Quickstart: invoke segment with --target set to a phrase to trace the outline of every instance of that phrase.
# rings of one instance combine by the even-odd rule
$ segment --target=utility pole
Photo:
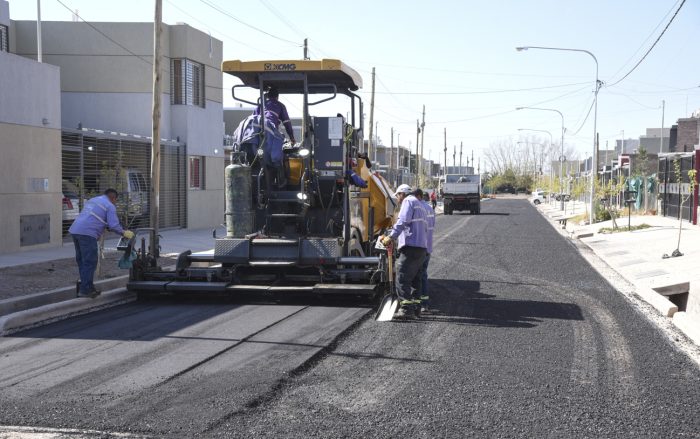
[[[37,34],[37,62],[42,63],[42,50],[41,17],[41,0],[37,0],[37,26],[36,30]]]
[[[477,170],[477,174],[480,175],[480,158],[479,156]]]
[[[425,105],[423,105],[422,119],[421,128],[421,139],[420,154],[421,160],[419,169],[419,173],[421,176],[426,172],[422,169],[423,167],[423,157],[424,151],[423,147],[424,147],[425,115]]]
[[[443,171],[443,175],[446,175],[447,171],[447,166],[448,168],[447,161],[447,154],[446,135],[446,128],[444,128],[444,158],[445,168]]]
[[[368,157],[371,157],[373,136],[374,120],[375,91],[375,69],[373,66],[372,71],[372,84],[371,97],[370,110],[369,133],[369,140],[367,153]]]
[[[392,126],[391,129],[391,146],[389,158],[389,169],[393,171],[394,165],[394,159],[393,155],[394,145],[394,130]]]
[[[151,254],[155,257],[159,257],[159,246],[158,242],[159,226],[159,200],[160,178],[160,149],[161,83],[160,69],[161,57],[161,44],[162,0],[155,0],[154,35],[153,70],[153,92],[152,115],[152,137],[151,180],[150,201],[149,205],[150,211],[150,222],[151,226],[154,230],[154,240],[150,243],[151,249]]]
[[[664,126],[665,106],[665,100],[662,100],[662,117],[661,124],[660,143],[660,152],[664,152],[663,149],[663,130]],[[670,146],[670,142],[669,140],[669,144]]]
[[[461,174],[462,172],[462,162],[463,146],[463,142],[460,142],[460,151],[459,155],[460,159],[459,166],[459,172],[457,173]]]
[[[373,161],[376,162],[377,160],[377,150],[379,145],[378,138],[378,127],[379,121],[375,122],[375,135],[374,133],[375,140],[375,145],[374,150]]]
[[[471,161],[471,166],[473,169],[474,165],[474,151],[472,148]]]
[[[456,167],[456,145],[453,145],[453,167]]]
[[[416,144],[415,165],[414,170],[416,177],[416,185],[418,188],[420,184],[419,179],[420,161],[419,152],[420,142],[419,144],[421,128],[420,126],[420,122],[417,118],[416,122],[417,122],[416,128],[417,126],[416,137]]]
[[[308,53],[308,39],[306,38],[304,39],[303,54],[303,59],[305,60],[309,60]]]

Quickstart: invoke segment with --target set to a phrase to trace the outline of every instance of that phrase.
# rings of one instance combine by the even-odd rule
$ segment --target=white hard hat
[[[412,188],[407,184],[401,184],[397,189],[395,193],[394,192],[394,196],[398,195],[400,193],[409,194],[412,192]]]

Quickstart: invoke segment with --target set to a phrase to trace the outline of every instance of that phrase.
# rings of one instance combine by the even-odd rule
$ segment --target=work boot
[[[79,293],[77,297],[82,298],[95,298],[101,294],[101,291],[94,288],[91,291],[83,293]]]

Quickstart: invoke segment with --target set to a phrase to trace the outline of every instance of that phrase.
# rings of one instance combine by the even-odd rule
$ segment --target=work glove
[[[127,230],[123,232],[123,237],[129,240],[131,239],[135,236],[134,232],[130,231],[131,230]]]
[[[389,236],[383,236],[381,239],[381,243],[386,247],[388,247],[392,242],[392,238]]]

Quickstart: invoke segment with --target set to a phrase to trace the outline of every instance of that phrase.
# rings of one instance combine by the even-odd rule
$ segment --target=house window
[[[0,51],[3,51],[8,52],[9,50],[9,44],[8,27],[3,25],[0,25]]]
[[[204,65],[187,59],[171,59],[171,105],[189,105],[205,107],[204,84]]]
[[[189,160],[190,177],[189,182],[190,180],[189,189],[198,189],[202,190],[205,189],[204,181],[205,175],[205,167],[204,165],[205,161],[204,157],[190,157]]]

